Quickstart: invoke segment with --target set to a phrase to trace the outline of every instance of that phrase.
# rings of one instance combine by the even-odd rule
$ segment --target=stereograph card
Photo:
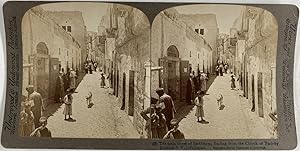
[[[6,41],[7,78],[5,107],[1,143],[7,148],[90,149],[123,149],[238,150],[266,150],[293,149],[297,147],[293,92],[293,75],[295,46],[298,22],[298,9],[296,5],[278,4],[179,3],[143,2],[88,2],[70,1],[64,2],[46,1],[42,2],[24,1],[9,1],[3,6]]]

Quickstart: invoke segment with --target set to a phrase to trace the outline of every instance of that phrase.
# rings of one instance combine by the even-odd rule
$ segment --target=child
[[[104,88],[105,86],[105,78],[102,72],[101,75],[101,83],[100,84],[101,88]]]
[[[35,127],[34,122],[34,116],[32,111],[31,110],[31,104],[29,102],[25,102],[23,111],[21,111],[20,116],[20,136],[30,136],[31,132],[34,131]]]
[[[231,90],[234,90],[236,88],[234,76],[232,74],[231,76]]]
[[[203,107],[204,105],[204,101],[203,97],[205,94],[205,92],[201,91],[202,92],[198,91],[197,94],[197,96],[195,100],[195,104],[197,108],[196,107],[196,111],[195,115],[198,119],[199,124],[200,123],[203,123],[208,124],[209,122],[204,119],[204,111]],[[200,122],[199,118],[200,116],[201,120]]]
[[[87,98],[86,96],[86,100],[88,108],[90,108],[90,106],[92,99],[92,94],[93,93],[89,92]]]
[[[65,119],[63,120],[71,120],[73,119],[71,118],[72,112],[72,106],[73,98],[72,96],[73,92],[70,88],[69,90],[68,88],[66,96],[64,98],[65,107],[63,113],[65,115]],[[69,117],[68,119],[67,118],[67,114]]]
[[[179,121],[178,123],[177,119],[172,119],[170,123],[171,123],[171,128],[163,138],[164,139],[185,139],[184,134],[178,129],[179,125]]]
[[[223,110],[225,106],[223,103],[223,95],[221,94],[220,93],[217,99],[217,103],[219,108],[219,110]]]
[[[41,125],[41,126],[34,130],[30,135],[30,136],[41,137],[51,137],[51,131],[46,127],[47,125],[47,118],[45,117],[41,117],[39,120],[39,121]]]

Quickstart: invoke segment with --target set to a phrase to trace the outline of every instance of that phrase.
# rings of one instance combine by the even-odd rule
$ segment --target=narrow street
[[[204,124],[198,123],[195,114],[196,107],[191,107],[184,112],[188,113],[183,118],[180,112],[176,117],[180,119],[182,118],[179,129],[185,134],[186,139],[252,139],[250,138],[257,139],[270,138],[271,136],[266,128],[262,124],[263,120],[260,120],[255,114],[251,112],[248,106],[248,101],[244,97],[240,96],[241,92],[236,90],[231,90],[230,83],[230,74],[226,74],[223,76],[218,76],[214,81],[207,92],[209,95],[204,96],[204,114],[209,124]],[[225,107],[222,111],[218,109],[217,101],[217,97],[220,93],[224,96],[223,100]],[[239,82],[236,82],[237,87]]]
[[[108,88],[100,88],[100,72],[93,72],[93,74],[87,74],[79,85],[76,90],[77,93],[73,94],[73,117],[74,121],[65,121],[63,113],[64,105],[58,106],[60,105],[56,104],[52,105],[48,110],[48,112],[54,111],[53,116],[50,116],[48,120],[48,127],[52,133],[52,137],[58,137],[81,138],[139,138],[138,134],[130,120],[124,111],[120,110],[120,105],[114,96],[109,94],[112,90]],[[87,96],[89,91],[92,92],[93,96],[92,102],[94,104],[91,109],[87,107],[85,96]],[[58,108],[57,110],[54,108]]]

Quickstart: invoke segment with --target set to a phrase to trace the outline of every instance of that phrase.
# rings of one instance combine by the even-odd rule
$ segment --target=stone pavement
[[[247,105],[248,104],[247,100],[240,96],[239,97],[240,91],[235,90],[231,90],[230,84],[230,74],[225,74],[225,76],[218,76],[214,81],[207,92],[209,95],[204,96],[204,113],[207,121],[209,121],[209,124],[202,124],[197,122],[197,118],[195,115],[196,106],[190,106],[186,107],[184,111],[176,115],[176,118],[180,119],[182,118],[179,129],[184,133],[187,139],[256,139],[271,138],[271,136],[266,128],[262,124],[261,119],[253,113],[252,113]],[[225,106],[224,110],[219,110],[217,103],[217,97],[220,92],[224,97],[223,101]],[[237,81],[235,85],[238,85]]]
[[[87,74],[79,85],[76,90],[78,93],[73,94],[73,115],[71,116],[75,121],[64,121],[64,117],[63,113],[64,104],[54,104],[47,110],[54,114],[48,118],[48,127],[51,131],[53,137],[80,138],[138,138],[140,137],[130,120],[126,113],[120,109],[121,104],[117,101],[116,97],[111,95],[111,89],[107,88],[100,88],[100,72],[93,72],[93,74]],[[92,108],[88,108],[86,102],[85,96],[87,96],[89,91],[91,91],[93,95],[92,101],[94,104]]]

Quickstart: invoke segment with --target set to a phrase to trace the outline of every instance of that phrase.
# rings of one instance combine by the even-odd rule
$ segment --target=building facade
[[[213,64],[214,66],[217,60],[217,41],[219,33],[218,23],[217,22],[216,15],[214,14],[181,14],[179,18],[182,20],[198,34],[205,39],[207,43],[211,46],[213,59]]]
[[[27,11],[23,18],[22,23],[23,64],[23,81],[22,92],[24,96],[27,96],[27,93],[25,89],[27,85],[34,85],[36,89],[42,96],[46,100],[50,100],[54,98],[55,86],[56,79],[58,75],[61,68],[72,67],[76,68],[80,66],[81,58],[81,48],[79,42],[67,32],[60,26],[50,18],[48,12],[37,6]]]
[[[163,87],[166,93],[170,95],[175,101],[175,105],[179,107],[185,102],[186,94],[186,88],[188,79],[190,74],[198,75],[198,73],[202,71],[206,73],[210,74],[212,69],[213,63],[213,49],[207,40],[196,31],[184,20],[180,17],[181,15],[174,9],[169,9],[162,12],[156,16],[152,25],[151,48],[151,60],[154,66],[162,67],[162,70],[153,71],[151,77],[151,96],[158,99],[158,95],[155,93],[155,89],[159,87]]]
[[[106,67],[106,72],[111,75],[111,83],[114,91],[113,93],[118,99],[120,104],[120,108],[126,112],[132,121],[135,128],[136,128],[140,135],[146,135],[144,131],[145,120],[141,117],[140,112],[150,106],[150,97],[146,93],[146,89],[151,86],[146,84],[146,72],[145,65],[149,62],[150,56],[150,25],[146,16],[140,11],[134,8],[128,6],[115,4],[108,6],[109,12],[105,18],[109,18],[106,33],[105,51]]]
[[[79,44],[81,49],[81,59],[78,67],[78,70],[82,70],[83,68],[83,64],[86,60],[87,56],[86,43],[86,35],[87,31],[86,28],[82,14],[82,12],[78,11],[47,11],[51,19],[52,19],[68,33],[72,35],[76,41],[78,41]]]
[[[277,136],[276,125],[277,121],[270,117],[276,114],[276,59],[277,50],[278,28],[276,18],[269,12],[263,9],[254,7],[246,7],[243,11],[242,15],[238,18],[235,25],[233,26],[238,27],[237,42],[236,69],[237,67],[238,74],[241,79],[240,85],[244,95],[249,101],[249,107],[257,116],[257,118],[261,118],[263,123],[274,136]]]

